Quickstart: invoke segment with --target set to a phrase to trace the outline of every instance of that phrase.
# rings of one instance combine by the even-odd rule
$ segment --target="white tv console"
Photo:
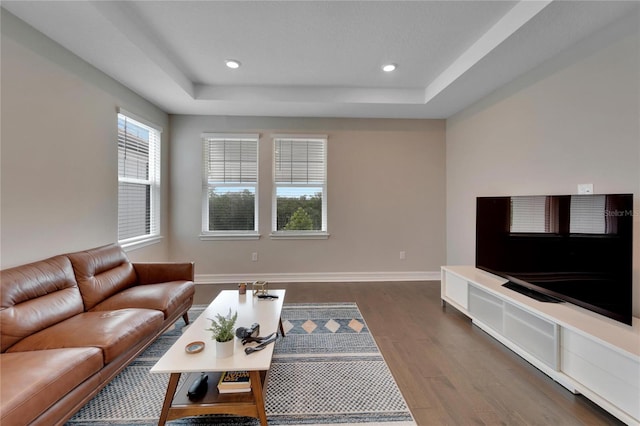
[[[543,303],[503,287],[506,280],[471,266],[442,266],[441,271],[441,297],[443,305],[449,304],[471,318],[473,323],[572,392],[582,394],[622,421],[630,425],[640,425],[640,319],[633,317],[633,326],[628,326],[568,303]]]

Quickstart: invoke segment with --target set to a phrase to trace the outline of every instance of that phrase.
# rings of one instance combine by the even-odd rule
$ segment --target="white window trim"
[[[128,111],[122,108],[117,108],[117,112],[143,124],[146,126],[158,131],[159,133],[163,133],[163,128],[160,126],[134,113]]]
[[[328,232],[322,231],[275,231],[270,234],[270,239],[283,239],[281,240],[290,239],[302,239],[313,240],[328,239],[330,235]]]
[[[158,132],[158,145],[150,146],[150,150],[157,151],[158,163],[153,165],[155,177],[146,181],[144,180],[120,177],[118,171],[118,183],[122,182],[133,183],[149,183],[151,187],[151,191],[152,197],[151,201],[150,212],[156,223],[156,232],[148,234],[120,240],[117,241],[125,251],[133,251],[148,246],[160,243],[163,238],[161,234],[162,226],[161,207],[162,185],[161,173],[162,163],[162,138],[163,128],[160,126],[146,119],[123,108],[117,107],[117,115],[123,115],[144,125]]]
[[[136,250],[141,248],[160,243],[164,237],[159,235],[158,236],[139,238],[133,238],[121,241],[119,243],[123,249],[127,252]]]
[[[256,231],[208,231],[206,234],[202,233],[199,237],[200,240],[205,241],[214,241],[219,240],[223,241],[236,240],[257,240],[260,238],[260,234]]]
[[[202,172],[201,217],[201,232],[198,238],[202,241],[219,241],[242,240],[256,240],[261,237],[257,229],[259,225],[258,219],[259,207],[259,143],[260,133],[218,133],[206,132],[201,134],[201,143],[204,144],[206,139],[250,140],[255,140],[258,146],[257,147],[258,160],[256,166],[257,179],[255,185],[255,205],[254,218],[256,230],[250,231],[212,231],[208,230],[209,220],[209,214],[208,185],[207,177]],[[229,186],[238,186],[238,184],[229,184]]]
[[[327,185],[328,177],[327,173],[328,145],[328,135],[316,134],[271,134],[272,142],[272,230],[269,236],[272,239],[286,239],[307,240],[328,239],[330,235],[328,231],[327,200]],[[294,139],[322,141],[325,143],[324,174],[324,182],[322,185],[314,184],[275,184],[275,139],[286,139],[290,140]],[[315,231],[305,231],[295,230],[289,231],[277,230],[277,188],[286,186],[297,187],[322,187],[323,194],[322,201],[322,221],[323,229]]]

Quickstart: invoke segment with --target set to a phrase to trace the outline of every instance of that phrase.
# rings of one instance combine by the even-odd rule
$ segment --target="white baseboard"
[[[413,272],[353,272],[331,273],[276,273],[254,274],[196,274],[195,279],[195,284],[225,284],[245,282],[250,283],[256,281],[264,281],[276,283],[307,282],[349,282],[392,281],[440,281],[441,275],[439,271],[417,271]]]

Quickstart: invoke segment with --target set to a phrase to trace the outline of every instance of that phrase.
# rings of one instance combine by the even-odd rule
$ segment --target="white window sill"
[[[136,250],[141,248],[155,244],[160,243],[163,238],[162,236],[152,236],[148,237],[144,237],[133,239],[119,241],[119,243],[125,252]]]
[[[200,240],[204,241],[227,240],[257,240],[260,238],[260,234],[256,232],[213,232],[209,233],[203,233],[199,235]]]
[[[312,239],[316,240],[321,239],[328,239],[330,235],[329,233],[322,231],[307,231],[309,232],[301,231],[275,231],[270,234],[270,239]]]

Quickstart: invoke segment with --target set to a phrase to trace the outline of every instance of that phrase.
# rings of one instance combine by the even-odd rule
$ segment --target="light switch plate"
[[[590,184],[578,184],[578,194],[593,194],[593,184],[589,183]]]

